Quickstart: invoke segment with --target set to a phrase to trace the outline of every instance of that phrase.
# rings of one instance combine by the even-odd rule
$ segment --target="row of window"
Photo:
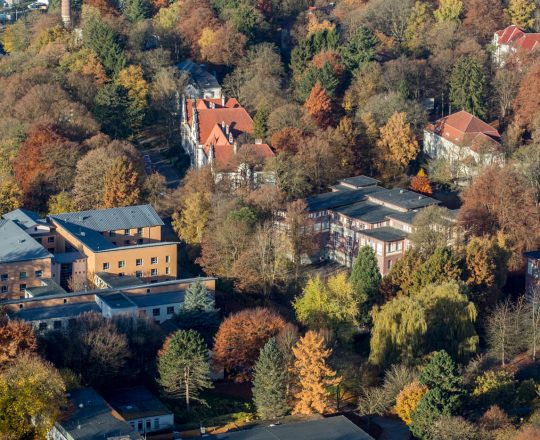
[[[133,429],[138,429],[136,430],[139,432],[145,432],[152,429],[152,419],[146,419],[144,424],[142,420],[137,421],[137,427],[135,428],[135,422],[134,421],[130,421],[129,423]],[[153,421],[153,429],[155,430],[159,429],[160,425],[160,419],[158,418],[154,418]]]
[[[143,231],[143,229],[144,228],[140,227],[136,229],[136,235],[142,235]],[[124,234],[125,236],[129,236],[131,232],[130,231],[132,230],[128,229],[124,229]],[[113,237],[117,235],[116,231],[109,231],[109,237]]]
[[[20,280],[24,280],[28,278],[28,274],[26,271],[23,271],[19,272],[19,278]],[[10,279],[9,278],[8,274],[0,274],[0,282],[6,282]],[[34,276],[37,278],[41,278],[43,275],[43,271],[41,270],[38,270],[34,271]]]
[[[142,258],[137,258],[135,264],[136,262],[136,266],[143,266],[144,262]],[[153,265],[158,264],[158,257],[151,257],[150,264]],[[118,264],[118,268],[124,268],[125,266],[125,260],[121,260],[116,264]],[[103,265],[103,270],[109,270],[110,268],[110,263],[108,262],[104,262]],[[166,256],[165,261],[166,263],[170,263],[170,256]]]
[[[152,270],[151,268],[150,275],[153,276],[158,276],[159,274],[159,272],[157,268],[153,268]],[[135,276],[140,278],[144,276],[142,271],[136,271],[135,274]],[[165,269],[165,275],[169,275],[170,273],[170,269],[171,268],[167,267]],[[125,276],[125,274],[124,272],[120,272],[119,274],[118,272],[118,276]]]

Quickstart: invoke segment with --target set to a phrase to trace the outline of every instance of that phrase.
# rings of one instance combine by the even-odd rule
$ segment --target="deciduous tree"
[[[257,354],[270,338],[276,336],[286,323],[281,316],[265,308],[256,308],[254,309],[247,309],[227,317],[220,326],[215,338],[213,360],[215,364],[225,369],[229,375],[239,382],[247,381],[251,376],[253,366],[257,358]]]
[[[286,415],[289,410],[287,399],[288,377],[287,367],[282,354],[276,342],[276,338],[271,338],[261,350],[256,364],[254,369],[253,392],[253,396],[258,415],[263,419],[274,419]]]
[[[528,70],[526,74],[522,78],[517,95],[514,102],[515,120],[522,127],[531,130],[534,119],[537,114],[537,110],[540,105],[540,98],[535,92],[540,86],[540,61],[536,61]]]
[[[323,413],[328,409],[329,405],[330,392],[327,387],[339,384],[340,378],[336,377],[336,372],[331,369],[327,363],[327,359],[331,354],[331,350],[326,348],[323,337],[312,331],[308,331],[297,343],[293,349],[295,359],[293,369],[293,373],[297,379],[297,391],[294,395],[296,401],[292,413],[299,414]]]
[[[122,158],[117,158],[112,163],[103,178],[104,182],[103,205],[104,208],[109,208],[136,205],[139,202],[140,196],[139,175],[130,162]]]
[[[529,0],[509,0],[507,9],[505,9],[505,12],[510,19],[512,23],[517,26],[527,30],[532,28],[535,22],[535,18],[534,14],[536,7],[533,1]]]
[[[438,22],[449,21],[459,21],[461,15],[463,10],[463,4],[461,0],[440,0],[438,8],[434,12],[435,17]]]
[[[454,228],[447,209],[436,205],[432,205],[422,210],[414,217],[413,224],[413,231],[410,238],[416,250],[426,257],[430,256],[438,249],[447,246],[451,240],[454,232]]]
[[[201,336],[195,330],[179,330],[166,340],[158,355],[158,367],[159,377],[158,381],[167,395],[177,398],[183,397],[188,411],[192,401],[204,402],[200,395],[201,391],[212,388],[212,383],[210,379],[210,366],[208,358],[208,350]]]
[[[62,213],[75,211],[76,209],[72,194],[66,191],[59,192],[61,193],[53,195],[49,198],[48,205],[48,214],[52,215]]]
[[[412,382],[402,389],[396,398],[396,403],[395,410],[398,416],[408,425],[412,423],[411,417],[418,405],[420,401],[427,392],[428,390],[427,386],[419,384],[418,382]]]
[[[3,215],[7,213],[20,207],[22,195],[21,191],[18,186],[14,179],[9,177],[0,177],[0,215]]]
[[[0,366],[15,361],[22,353],[29,352],[34,352],[37,348],[37,344],[33,328],[32,326],[23,321],[0,319]]]
[[[412,190],[428,196],[431,196],[433,193],[432,187],[429,178],[427,177],[423,168],[421,168],[415,177],[412,178],[410,184],[410,189]]]
[[[319,127],[324,128],[328,127],[331,123],[332,119],[332,104],[331,100],[319,82],[317,82],[313,87],[309,96],[304,105],[304,107],[308,113],[314,120]]]

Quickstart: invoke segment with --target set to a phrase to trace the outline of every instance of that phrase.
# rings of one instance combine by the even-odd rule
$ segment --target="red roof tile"
[[[529,51],[534,49],[540,47],[540,33],[526,33],[521,29],[514,25],[512,25],[504,29],[497,31],[496,34],[498,37],[497,43],[501,45],[510,45],[510,44],[521,47],[521,48]]]

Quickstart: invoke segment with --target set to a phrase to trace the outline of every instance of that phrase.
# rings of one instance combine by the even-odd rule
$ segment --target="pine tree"
[[[139,175],[134,169],[132,164],[123,158],[116,158],[108,169],[104,177],[104,185],[103,208],[109,208],[136,205],[140,199]]]
[[[382,278],[379,269],[375,253],[372,248],[368,246],[360,247],[358,255],[354,262],[349,279],[361,304],[360,309],[360,318],[361,322],[366,323],[370,321],[369,313],[374,304],[377,302],[380,284]]]
[[[319,82],[317,82],[314,86],[309,96],[304,105],[304,107],[319,127],[324,128],[328,127],[330,125],[332,116],[332,104],[331,100]]]
[[[179,312],[176,320],[180,327],[184,329],[195,329],[204,337],[205,341],[210,342],[217,329],[219,321],[219,310],[215,306],[215,300],[212,295],[208,293],[207,287],[198,280],[189,286],[185,293],[184,300]]]
[[[376,48],[378,41],[371,29],[362,26],[357,28],[349,40],[347,45],[343,46],[342,45],[341,54],[347,67],[351,72],[355,70],[363,64],[373,61],[376,53]]]
[[[264,105],[258,109],[253,121],[253,135],[257,138],[263,139],[267,137],[268,125],[267,127],[268,117],[270,112],[268,108]]]
[[[526,30],[533,28],[535,21],[535,11],[536,7],[533,0],[509,0],[508,7],[505,11],[508,16],[513,24]]]
[[[259,357],[254,369],[253,392],[254,401],[259,417],[263,419],[272,419],[286,415],[289,410],[287,402],[287,395],[288,375],[285,363],[282,355],[279,349],[275,338],[271,338],[261,350]]]
[[[148,15],[149,9],[149,5],[146,0],[127,0],[124,5],[123,11],[124,15],[128,18],[129,21],[134,22],[141,21],[145,19]]]
[[[159,376],[158,381],[166,395],[176,398],[183,397],[189,411],[191,401],[205,402],[200,396],[201,391],[212,388],[212,383],[210,379],[210,368],[208,358],[208,350],[201,336],[195,330],[179,330],[166,340],[158,355],[158,370]]]
[[[324,413],[328,408],[330,395],[329,386],[337,385],[341,379],[336,377],[336,372],[331,369],[327,364],[327,360],[331,353],[331,349],[326,349],[323,337],[312,331],[308,331],[297,343],[293,348],[293,352],[295,357],[294,365],[292,370],[297,379],[298,390],[294,395],[296,402],[292,412],[295,414],[301,414]]]
[[[457,109],[466,111],[478,117],[484,117],[486,114],[486,105],[485,101],[486,93],[486,78],[482,67],[476,58],[472,56],[466,56],[460,58],[455,64],[452,70],[450,80],[450,99],[453,106]]]
[[[85,21],[83,27],[83,38],[84,46],[93,50],[97,55],[109,76],[113,76],[119,72],[126,64],[126,58],[122,48],[119,43],[119,39],[111,26],[98,15]]]

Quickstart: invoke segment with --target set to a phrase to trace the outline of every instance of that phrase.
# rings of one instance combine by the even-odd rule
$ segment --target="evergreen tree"
[[[450,79],[450,99],[453,106],[458,110],[464,110],[478,117],[484,117],[486,114],[486,78],[482,67],[476,58],[472,56],[466,56],[460,58],[453,67]]]
[[[259,416],[263,419],[272,419],[283,416],[290,410],[287,404],[287,394],[288,376],[286,366],[282,355],[279,349],[275,338],[271,338],[261,350],[259,357],[254,369],[253,392],[254,402]]]
[[[381,276],[378,265],[375,253],[372,248],[368,246],[360,247],[358,255],[354,262],[350,276],[350,281],[360,302],[360,318],[361,322],[366,323],[370,321],[369,313],[372,307],[377,301],[381,280]]]
[[[219,321],[219,310],[215,306],[215,300],[204,285],[200,281],[196,281],[186,290],[184,300],[177,317],[177,321],[181,328],[188,329],[194,329],[200,332],[206,341],[210,341],[217,328]]]
[[[104,184],[103,207],[106,208],[129,206],[139,203],[140,198],[139,175],[131,163],[124,158],[120,157],[113,161],[103,178]]]
[[[158,355],[158,370],[159,376],[158,381],[165,394],[175,398],[184,397],[187,409],[189,410],[191,401],[205,402],[200,396],[201,391],[212,388],[212,383],[210,379],[210,368],[208,358],[208,350],[201,336],[195,330],[179,330],[166,340]]]
[[[126,59],[118,38],[111,26],[109,25],[98,16],[89,18],[83,26],[83,41],[85,46],[93,50],[97,55],[109,76],[117,74],[126,64]]]
[[[363,26],[357,28],[349,40],[348,44],[342,47],[341,54],[346,65],[349,70],[353,71],[363,64],[373,61],[376,53],[376,48],[378,41],[371,29]]]
[[[258,109],[253,121],[254,125],[253,126],[253,135],[257,138],[263,139],[266,138],[268,129],[268,117],[270,112],[267,106],[263,105]]]
[[[148,17],[149,9],[149,5],[146,0],[128,0],[124,3],[123,14],[127,17],[129,21],[134,22],[141,21]]]
[[[124,89],[113,83],[109,83],[101,87],[96,94],[93,113],[95,117],[101,125],[102,131],[114,138],[124,138],[130,133],[129,120],[127,115],[128,101],[127,96]]]
[[[293,369],[293,373],[296,377],[298,390],[294,395],[296,402],[292,412],[295,414],[302,414],[323,413],[328,409],[330,393],[327,387],[338,384],[340,379],[336,377],[336,372],[331,369],[327,364],[327,360],[331,353],[331,349],[326,349],[323,337],[312,331],[308,331],[302,339],[301,337],[293,349],[295,359]]]

